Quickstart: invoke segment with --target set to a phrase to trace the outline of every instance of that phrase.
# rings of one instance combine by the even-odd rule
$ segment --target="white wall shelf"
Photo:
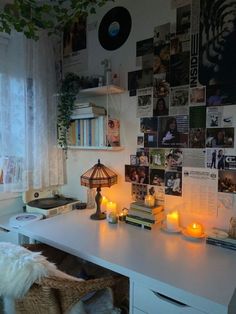
[[[102,96],[114,94],[121,94],[125,92],[125,89],[122,88],[118,86],[114,85],[109,85],[105,86],[97,87],[85,89],[80,90],[79,94],[82,96]]]
[[[73,149],[82,150],[93,150],[110,151],[119,151],[124,150],[124,147],[123,146],[115,147],[107,147],[103,146],[105,147],[93,146],[81,146],[71,145],[67,147],[69,148],[67,149],[70,149],[75,150]]]

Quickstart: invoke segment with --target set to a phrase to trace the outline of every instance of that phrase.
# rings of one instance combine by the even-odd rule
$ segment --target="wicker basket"
[[[75,303],[79,302],[79,300],[87,294],[91,292],[100,290],[109,287],[117,287],[125,281],[127,282],[126,277],[115,275],[113,276],[109,276],[80,282],[68,279],[55,277],[45,277],[40,282],[34,283],[24,298],[16,300],[16,314],[54,314],[67,313]],[[41,251],[43,255],[47,257],[49,261],[53,262],[57,264],[62,260],[66,253],[43,244],[31,244],[29,245],[24,245],[27,249],[34,251]]]

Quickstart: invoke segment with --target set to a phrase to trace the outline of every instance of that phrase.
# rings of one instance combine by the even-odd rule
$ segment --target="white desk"
[[[236,314],[236,252],[208,245],[204,242],[190,242],[180,235],[167,234],[155,227],[152,231],[142,229],[119,222],[119,225],[111,225],[106,220],[100,221],[89,220],[90,210],[81,211],[76,210],[72,212],[32,223],[18,230],[22,234],[53,246],[129,277],[131,288],[131,313],[163,314],[176,313],[181,313]],[[152,309],[152,304],[153,291],[157,292],[184,303],[190,307],[178,307],[174,306],[174,310],[159,312]]]

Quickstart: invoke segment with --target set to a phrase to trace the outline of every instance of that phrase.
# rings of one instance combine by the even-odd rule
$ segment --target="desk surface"
[[[235,290],[236,286],[236,252],[208,245],[204,242],[193,242],[186,240],[181,234],[167,234],[156,226],[151,231],[128,225],[122,222],[116,225],[109,224],[106,220],[100,221],[89,220],[90,210],[80,211],[74,210],[72,212],[32,223],[20,229],[20,233],[53,246],[97,264],[127,276],[132,280],[139,282],[153,289],[160,289],[172,297],[188,303],[191,298],[191,304],[204,311],[211,309],[212,313],[226,313],[231,299],[235,300],[236,296]]]

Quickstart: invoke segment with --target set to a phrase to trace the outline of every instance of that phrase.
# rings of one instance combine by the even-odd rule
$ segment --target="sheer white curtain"
[[[23,191],[33,188],[37,189],[52,186],[64,184],[63,161],[63,154],[61,150],[57,148],[56,117],[56,82],[54,56],[51,42],[46,34],[42,33],[39,41],[35,42],[27,39],[21,33],[13,33],[10,37],[0,34],[0,187],[4,191]]]

